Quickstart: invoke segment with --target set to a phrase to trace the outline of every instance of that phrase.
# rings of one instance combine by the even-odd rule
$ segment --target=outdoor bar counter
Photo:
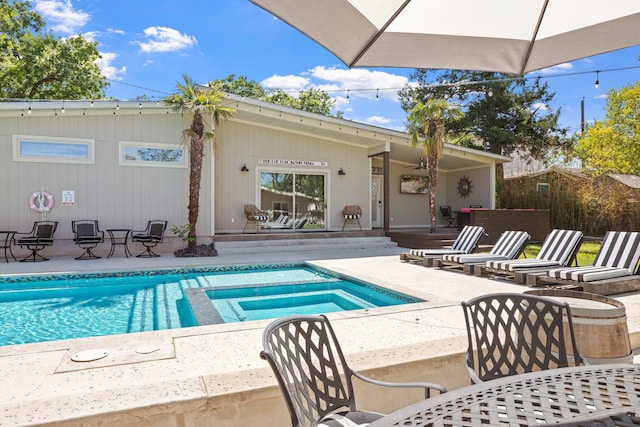
[[[488,236],[482,239],[482,244],[494,244],[498,239],[502,232],[509,230],[520,230],[528,232],[531,236],[531,241],[543,241],[551,230],[549,210],[521,209],[496,209],[474,208],[462,208],[457,213],[457,226],[459,231],[466,225],[483,226]]]

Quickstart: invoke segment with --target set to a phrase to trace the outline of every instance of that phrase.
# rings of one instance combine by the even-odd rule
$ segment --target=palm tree
[[[464,114],[460,109],[452,105],[444,99],[429,98],[424,102],[418,102],[409,113],[408,122],[408,131],[411,136],[411,143],[412,147],[420,146],[424,151],[427,163],[428,179],[429,210],[431,223],[430,232],[436,232],[436,195],[438,164],[443,152],[445,140],[447,136],[446,123],[462,118]]]
[[[173,111],[184,113],[189,112],[193,114],[191,127],[182,131],[182,142],[190,145],[190,172],[188,218],[189,223],[188,244],[187,251],[191,253],[195,252],[197,243],[196,226],[199,210],[199,194],[201,183],[202,165],[204,154],[204,148],[206,141],[214,139],[215,127],[221,117],[228,118],[234,113],[235,109],[223,106],[222,103],[226,95],[216,87],[202,90],[197,88],[192,78],[183,73],[183,82],[176,82],[176,92],[162,101]],[[206,129],[207,125],[204,118],[205,114],[209,116],[210,129]]]

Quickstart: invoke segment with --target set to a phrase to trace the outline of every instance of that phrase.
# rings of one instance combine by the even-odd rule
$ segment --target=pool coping
[[[197,425],[197,414],[204,411],[217,426],[238,425],[238,418],[250,421],[250,414],[237,414],[240,402],[270,396],[276,402],[281,401],[275,380],[266,363],[258,357],[261,333],[269,320],[245,323],[206,326],[114,336],[0,347],[1,376],[0,385],[5,392],[0,397],[0,424],[8,426],[47,425],[84,427],[110,424],[146,426],[163,415],[182,413],[183,425]],[[352,367],[361,370],[384,370],[389,366],[404,366],[427,356],[434,360],[447,359],[460,363],[459,356],[465,345],[465,334],[460,301],[485,293],[504,291],[522,292],[530,288],[511,283],[431,269],[399,262],[397,253],[388,253],[365,256],[351,252],[352,257],[334,258],[333,254],[311,260],[313,264],[405,293],[413,294],[430,302],[407,306],[331,314],[330,318]],[[640,328],[640,297],[634,293],[618,297],[626,305],[633,348],[638,348]],[[111,351],[108,358],[81,364],[69,362],[74,353],[94,348],[105,348]],[[451,388],[465,384],[453,378],[439,376],[439,370],[427,374],[427,379],[438,380]],[[149,354],[135,351],[153,349],[154,345],[161,348]],[[270,424],[263,419],[263,425],[279,425],[275,417]]]

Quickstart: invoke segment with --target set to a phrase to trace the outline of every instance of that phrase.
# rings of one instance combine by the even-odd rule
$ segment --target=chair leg
[[[38,246],[34,248],[32,247],[28,247],[32,252],[31,254],[24,258],[18,261],[21,262],[37,262],[48,261],[49,259],[43,256],[38,253],[41,249],[44,249],[44,247],[38,247]]]
[[[160,255],[152,251],[151,248],[156,246],[156,244],[150,245],[143,243],[143,245],[146,249],[141,253],[137,255],[136,256],[136,257],[147,258],[160,257]]]
[[[81,260],[100,259],[101,257],[96,255],[91,251],[91,247],[87,248],[84,248],[85,252],[81,255],[79,257],[75,257],[74,259],[79,260]]]

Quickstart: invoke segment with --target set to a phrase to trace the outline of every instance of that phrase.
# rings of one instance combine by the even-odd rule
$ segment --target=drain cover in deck
[[[102,349],[95,349],[83,351],[73,355],[71,358],[72,361],[79,362],[88,362],[98,360],[105,357],[110,353],[106,350]]]

